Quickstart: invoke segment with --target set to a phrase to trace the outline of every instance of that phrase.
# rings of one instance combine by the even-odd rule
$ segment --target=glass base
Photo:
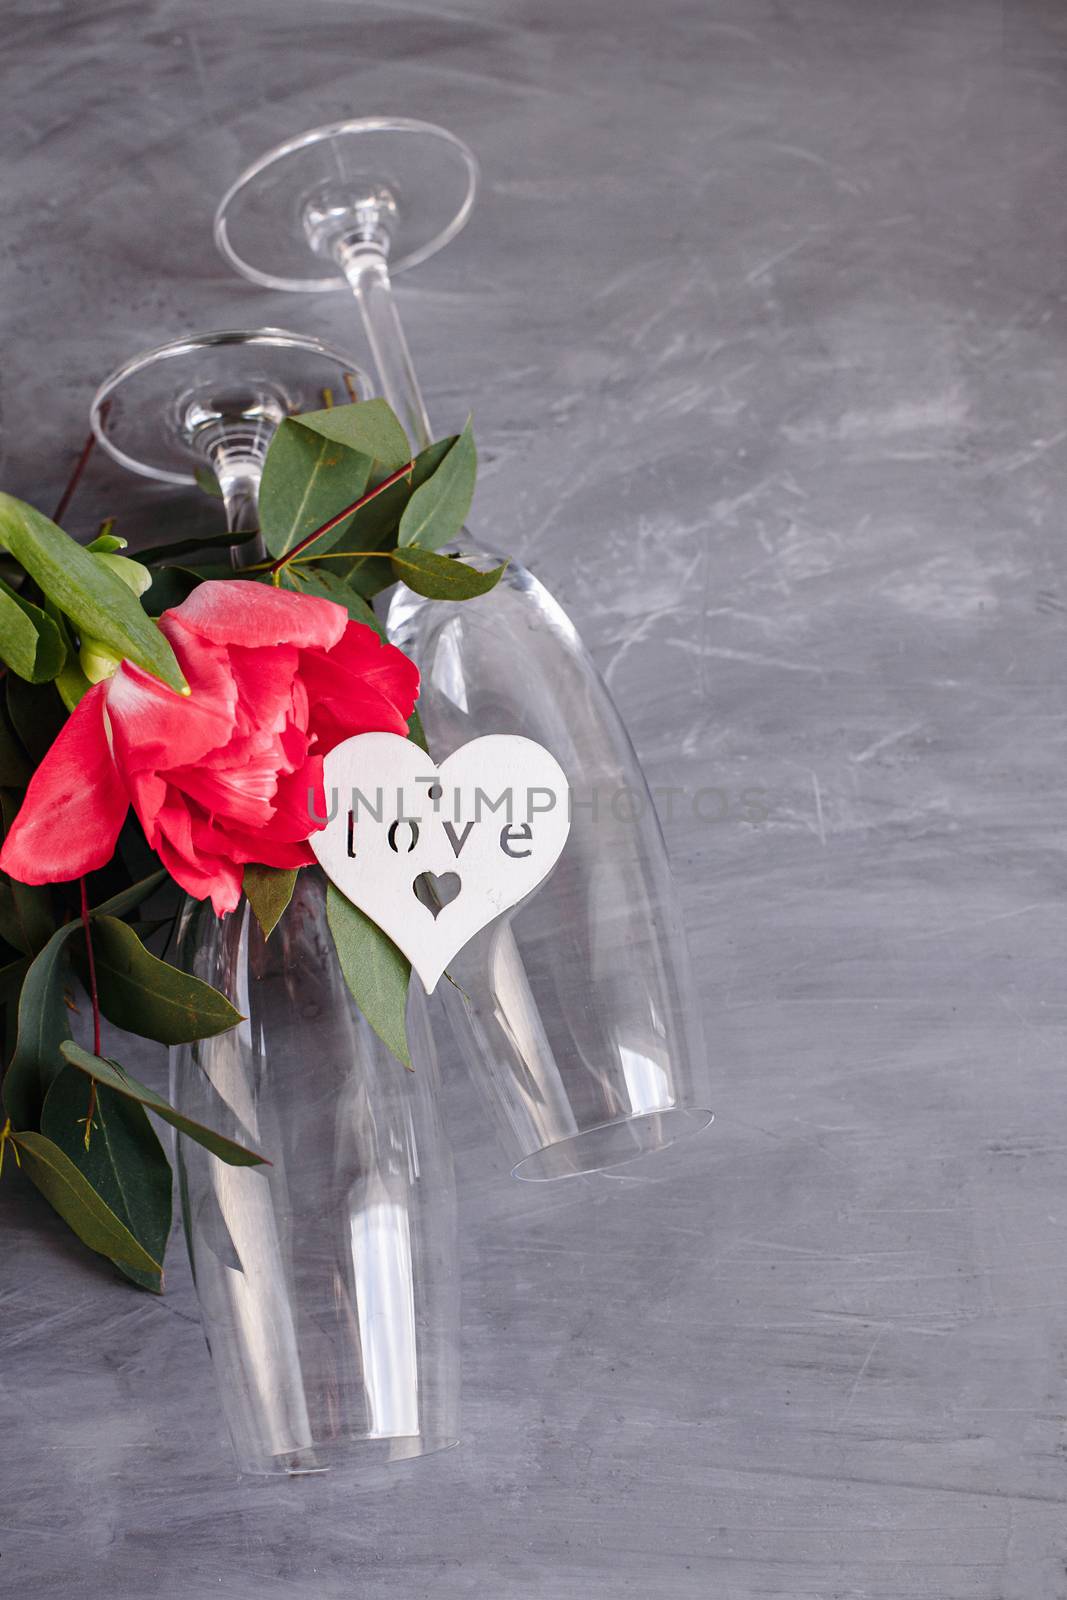
[[[458,1436],[395,1438],[377,1438],[358,1436],[338,1439],[302,1450],[269,1457],[238,1460],[238,1470],[243,1477],[267,1478],[320,1477],[330,1474],[357,1477],[362,1480],[372,1479],[381,1471],[383,1482],[390,1481],[398,1466],[441,1454],[458,1446]]]
[[[215,240],[222,254],[241,275],[267,288],[305,292],[348,288],[347,279],[329,255],[330,228],[322,231],[322,255],[312,245],[313,219],[332,219],[336,234],[345,215],[355,231],[371,210],[388,235],[389,268],[392,275],[422,262],[450,241],[466,223],[477,191],[478,165],[467,145],[446,130],[414,119],[369,117],[335,123],[313,129],[272,149],[244,172],[224,196],[215,217]]]
[[[193,334],[135,356],[114,371],[98,389],[91,406],[90,421],[98,442],[117,463],[139,475],[178,485],[193,485],[195,467],[209,460],[220,441],[252,460],[262,457],[278,423],[287,416],[324,407],[333,398],[338,404],[370,395],[371,383],[352,361],[313,338],[274,329]]]
[[[704,1109],[677,1108],[667,1111],[647,1114],[604,1124],[543,1148],[520,1161],[512,1170],[512,1176],[524,1181],[549,1181],[618,1167],[705,1129],[714,1120],[712,1111]]]

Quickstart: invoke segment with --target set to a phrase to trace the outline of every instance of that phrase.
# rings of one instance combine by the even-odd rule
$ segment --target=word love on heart
[[[385,732],[353,736],[334,748],[323,762],[328,824],[309,841],[322,867],[337,888],[395,942],[431,993],[450,960],[484,926],[532,892],[555,865],[570,831],[569,785],[560,765],[544,747],[521,736],[485,736],[462,746],[438,766],[410,740]]]

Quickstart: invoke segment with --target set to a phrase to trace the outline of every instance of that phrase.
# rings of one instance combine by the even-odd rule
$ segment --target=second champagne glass
[[[495,591],[469,608],[428,601],[399,585],[388,613],[389,636],[417,661],[424,676],[420,709],[431,750],[439,760],[471,738],[498,732],[521,733],[548,746],[569,776],[574,802],[571,836],[553,876],[531,900],[481,934],[455,961],[445,995],[518,1177],[551,1178],[607,1167],[668,1143],[710,1122],[703,1031],[664,843],[645,779],[612,699],[565,611],[530,573],[514,561]],[[391,276],[424,260],[459,232],[473,205],[478,169],[472,152],[450,132],[409,118],[364,118],[314,129],[270,151],[233,183],[216,214],[216,240],[225,257],[246,277],[273,288],[316,292],[336,288],[354,291],[384,392],[420,449],[431,441],[429,422],[391,289]],[[495,566],[501,558],[464,537],[452,551],[474,565]]]
[[[179,1135],[176,1151],[183,1217],[205,1332],[238,1465],[251,1473],[306,1474],[357,1463],[403,1460],[448,1446],[458,1438],[458,1302],[453,1165],[441,1118],[436,1058],[421,994],[411,993],[407,1026],[416,1070],[408,1073],[377,1038],[351,1000],[336,958],[326,918],[324,881],[318,868],[304,868],[287,911],[267,941],[246,900],[221,919],[204,903],[186,900],[178,949],[185,968],[224,992],[244,1019],[230,1032],[171,1050],[171,1099],[186,1114],[264,1152],[271,1167],[232,1168]],[[92,405],[92,425],[105,450],[131,470],[172,483],[190,482],[196,465],[210,465],[219,479],[231,533],[255,529],[258,482],[270,437],[284,415],[321,406],[323,389],[344,385],[365,394],[364,379],[347,359],[297,335],[262,331],[191,336],[132,359],[103,383]]]

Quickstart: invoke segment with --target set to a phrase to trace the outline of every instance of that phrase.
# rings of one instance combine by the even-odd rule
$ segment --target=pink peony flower
[[[237,907],[246,862],[291,868],[314,862],[308,836],[325,824],[322,759],[339,741],[372,730],[404,734],[418,691],[418,670],[406,656],[329,601],[243,580],[206,582],[159,620],[190,687],[181,695],[128,661],[84,695],[37,770],[0,854],[0,868],[25,884],[72,880],[108,863],[131,803],[150,843],[175,881],[196,899],[210,898],[218,915]]]

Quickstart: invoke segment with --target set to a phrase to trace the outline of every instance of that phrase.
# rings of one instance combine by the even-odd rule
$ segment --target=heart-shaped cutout
[[[413,888],[416,898],[431,914],[435,921],[448,904],[453,902],[460,893],[461,881],[457,873],[445,873],[439,877],[432,872],[427,871],[420,874],[414,879]]]
[[[342,742],[324,758],[327,825],[308,840],[331,881],[406,954],[430,993],[450,960],[484,926],[532,892],[554,866],[570,833],[569,786],[560,765],[544,747],[520,736],[490,735],[463,745],[438,766],[410,740],[394,734],[370,732]]]

